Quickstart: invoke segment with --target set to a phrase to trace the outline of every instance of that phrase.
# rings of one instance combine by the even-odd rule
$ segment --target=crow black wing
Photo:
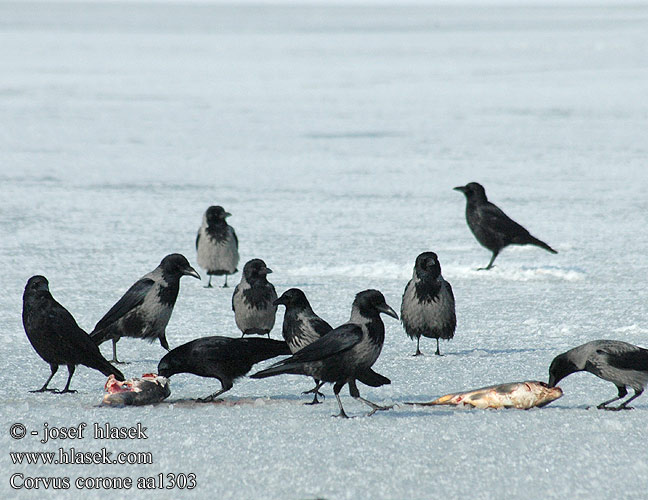
[[[616,368],[628,370],[648,371],[648,350],[638,347],[637,350],[622,352],[612,352],[605,350],[598,350],[597,352],[605,355],[607,360],[610,365]]]
[[[107,313],[104,317],[99,320],[94,329],[94,332],[107,327],[118,320],[134,308],[142,304],[146,296],[153,286],[155,282],[149,278],[145,278],[137,281]]]
[[[341,326],[331,331],[314,342],[306,346],[289,358],[281,362],[282,364],[312,362],[322,360],[350,349],[361,341],[363,335],[360,326],[350,323]]]

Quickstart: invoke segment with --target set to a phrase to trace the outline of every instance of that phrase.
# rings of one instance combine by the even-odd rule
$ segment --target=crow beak
[[[559,382],[553,374],[550,374],[549,380],[548,383],[548,387],[552,388],[555,387],[558,382]]]
[[[456,186],[458,187],[454,187],[453,190],[459,191],[465,194],[466,192],[466,187],[464,186]]]
[[[397,313],[388,305],[386,304],[383,306],[378,307],[378,310],[396,319],[397,320],[399,319]]]
[[[272,269],[266,267],[265,269],[265,273],[266,275],[272,273],[273,273]]]
[[[232,215],[231,213],[227,212],[224,213],[224,218],[226,218]]]
[[[285,305],[284,298],[283,296],[282,296],[273,301],[273,305],[277,306],[280,305]]]
[[[183,271],[183,275],[193,276],[194,277],[200,280],[201,278],[200,276],[194,268],[190,267],[188,268],[187,268]]]

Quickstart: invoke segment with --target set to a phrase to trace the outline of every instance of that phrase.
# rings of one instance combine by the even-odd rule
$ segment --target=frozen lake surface
[[[72,382],[77,395],[30,394],[47,379],[49,368],[31,349],[21,323],[22,291],[33,274],[47,275],[52,293],[88,331],[135,280],[155,267],[166,253],[182,252],[196,265],[194,241],[204,210],[213,203],[225,206],[240,238],[242,263],[259,256],[275,271],[270,277],[279,293],[294,286],[304,289],[316,312],[335,326],[347,321],[355,292],[377,287],[396,310],[418,253],[435,250],[456,295],[458,323],[455,339],[441,346],[444,357],[433,357],[434,341],[422,339],[423,357],[412,358],[415,347],[396,320],[386,317],[386,343],[375,368],[393,381],[378,390],[360,386],[362,395],[381,404],[428,400],[448,392],[525,379],[547,380],[549,362],[558,353],[592,339],[611,338],[648,347],[648,231],[648,7],[236,7],[224,5],[0,3],[0,256],[3,262],[0,355],[5,362],[0,389],[3,498],[45,498],[43,489],[13,491],[9,476],[71,477],[72,487],[47,496],[76,498],[76,477],[145,477],[165,473],[196,473],[197,487],[190,491],[88,491],[83,497],[266,499],[593,498],[645,498],[648,490],[648,395],[637,399],[635,411],[615,413],[586,409],[616,394],[614,386],[589,374],[575,374],[560,383],[566,395],[542,410],[504,411],[399,408],[364,419],[365,408],[344,394],[345,409],[360,418],[344,421],[330,417],[338,410],[329,385],[324,405],[304,407],[309,378],[292,376],[239,380],[221,404],[191,405],[186,401],[215,392],[219,381],[187,375],[174,376],[169,401],[151,408],[98,408],[105,379],[100,373],[79,366]],[[451,187],[481,181],[492,201],[560,252],[556,256],[534,247],[505,249],[490,272],[475,271],[491,257],[469,233],[464,217],[465,198]],[[171,347],[207,335],[239,336],[230,306],[232,288],[206,290],[195,280],[186,277],[166,334]],[[153,465],[13,465],[7,451],[57,451],[61,447],[87,451],[151,451]],[[36,436],[13,441],[7,429],[17,421],[30,430],[87,423],[148,427],[148,440],[104,441],[92,439],[40,442]],[[118,344],[127,377],[153,371],[165,351],[158,345],[126,338]],[[61,389],[67,373],[62,367],[52,383]],[[280,338],[281,310],[271,337]]]

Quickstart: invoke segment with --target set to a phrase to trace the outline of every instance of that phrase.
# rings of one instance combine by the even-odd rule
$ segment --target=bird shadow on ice
[[[166,400],[155,405],[158,406],[171,406],[171,405],[183,407],[237,406],[262,406],[286,403],[302,402],[305,399],[297,396],[285,395],[287,396],[258,397],[233,397],[216,398],[215,400],[206,402],[200,401],[196,398],[186,398],[171,400]]]
[[[444,353],[442,357],[462,356],[482,353],[490,355],[503,354],[528,353],[533,352],[553,351],[553,348],[525,348],[503,349],[495,349],[473,348],[475,349],[470,349],[453,352],[448,352]]]

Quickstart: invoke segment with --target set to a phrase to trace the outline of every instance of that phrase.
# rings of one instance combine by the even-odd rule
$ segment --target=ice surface
[[[215,392],[219,381],[185,375],[172,377],[170,400],[152,408],[100,408],[104,376],[80,366],[71,384],[77,395],[31,394],[50,373],[26,340],[20,317],[23,286],[31,274],[47,275],[53,294],[88,331],[135,280],[156,266],[166,253],[182,252],[195,264],[194,240],[204,210],[213,203],[225,206],[241,241],[241,262],[260,256],[270,265],[278,292],[294,286],[304,289],[316,311],[333,325],[346,321],[355,292],[378,287],[396,310],[418,252],[435,250],[456,295],[458,324],[455,340],[441,344],[445,357],[433,357],[434,342],[422,340],[423,357],[410,357],[416,348],[396,321],[386,317],[387,339],[375,369],[393,380],[389,387],[360,389],[363,396],[383,404],[419,400],[490,384],[529,379],[546,380],[550,359],[568,348],[596,338],[613,338],[647,346],[648,153],[648,8],[642,5],[619,7],[238,7],[225,5],[4,3],[0,3],[0,253],[3,264],[0,327],[4,337],[0,352],[5,363],[0,390],[3,498],[44,498],[45,491],[11,491],[8,476],[153,476],[161,472],[196,473],[198,485],[193,491],[89,491],[84,497],[267,499],[287,498],[378,499],[481,498],[645,498],[648,490],[648,396],[637,399],[635,411],[616,413],[585,409],[615,395],[614,386],[588,374],[575,374],[561,383],[566,395],[542,410],[488,411],[401,408],[343,422],[330,416],[338,411],[329,386],[324,405],[303,407],[311,381],[294,376],[238,381],[224,399],[230,404],[191,405],[188,400]],[[491,256],[473,238],[464,221],[464,197],[451,188],[474,180],[484,184],[492,201],[560,252],[556,256],[534,247],[504,249],[491,272],[476,272]],[[207,289],[186,277],[166,335],[172,347],[204,335],[238,335],[230,305],[232,289]],[[32,436],[16,442],[7,433],[10,423],[23,422],[29,430],[82,422],[130,426],[140,422],[150,430],[146,442],[85,440],[42,443]],[[153,466],[12,465],[7,451],[55,451],[61,448],[152,451]],[[126,338],[118,344],[127,377],[153,371],[164,352],[160,345]],[[347,396],[342,399],[349,414],[363,415],[367,410]],[[52,386],[62,388],[67,371],[61,367]],[[73,488],[50,496],[71,498],[79,493]],[[280,338],[279,320],[271,336]]]

